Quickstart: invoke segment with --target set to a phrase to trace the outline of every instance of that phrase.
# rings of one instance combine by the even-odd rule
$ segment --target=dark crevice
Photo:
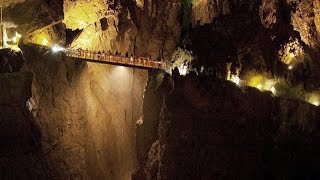
[[[66,45],[68,46],[72,45],[70,44],[79,37],[83,30],[84,29],[78,29],[74,30],[70,29],[66,29]]]
[[[102,31],[103,31],[107,30],[108,24],[107,18],[105,17],[101,19],[100,18],[100,22]]]

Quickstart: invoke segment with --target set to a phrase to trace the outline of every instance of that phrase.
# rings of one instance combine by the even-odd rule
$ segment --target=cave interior
[[[1,15],[0,30],[0,179],[8,180],[21,179],[163,180],[262,179],[307,180],[320,179],[319,163],[320,137],[320,1],[314,0],[94,0],[0,0]]]

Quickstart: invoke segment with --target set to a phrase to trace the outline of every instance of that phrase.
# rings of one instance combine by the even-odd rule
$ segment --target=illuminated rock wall
[[[141,115],[142,96],[147,77],[147,70],[135,70],[128,68],[115,68],[114,66],[89,64],[74,61],[70,59],[62,59],[61,53],[53,55],[46,49],[40,49],[31,45],[22,48],[26,61],[23,70],[33,73],[32,99],[28,102],[32,109],[32,113],[42,135],[40,142],[42,144],[41,151],[46,153],[44,161],[49,165],[43,168],[49,179],[67,179],[71,178],[94,179],[130,179],[132,173],[136,168],[135,136],[134,131],[135,123]],[[64,27],[60,24],[52,25],[63,18],[62,8],[56,6],[63,1],[47,2],[29,0],[21,4],[15,4],[5,9],[6,21],[11,21],[18,25],[18,30],[23,34],[23,38],[27,41],[42,44],[44,39],[48,40],[48,46],[57,43],[64,43]],[[118,30],[117,17],[115,18],[108,18],[108,22],[116,25],[108,27],[103,33],[107,34],[102,41],[93,41],[92,48],[110,49],[108,42],[119,44]],[[93,27],[98,33],[102,31],[101,26],[99,30],[95,27],[92,21],[90,25],[81,35],[81,39],[87,33],[92,33],[89,29]],[[122,32],[127,45],[128,34],[126,26]],[[129,46],[117,45],[124,53]],[[82,4],[77,2],[77,7],[71,7],[75,9]],[[22,13],[27,14],[23,20]],[[66,18],[65,24],[70,23]],[[90,2],[85,8],[90,7]],[[96,19],[100,24],[100,18]]]
[[[230,10],[229,3],[227,0],[220,0],[216,1],[206,0],[196,0],[192,1],[192,23],[194,27],[198,22],[198,25],[202,25],[212,23],[213,19],[213,18],[221,16],[230,14]]]
[[[307,87],[317,89],[320,69],[318,56],[319,6],[318,1],[308,0],[304,1],[292,0],[285,1],[269,0],[256,1],[250,0],[229,1],[225,0],[202,0],[192,1],[191,16],[192,28],[187,36],[181,36],[182,4],[180,0],[141,0],[137,1],[103,0],[69,0],[51,1],[27,0],[22,3],[13,4],[4,8],[5,20],[18,26],[19,31],[27,41],[42,43],[45,38],[49,41],[48,45],[55,43],[64,43],[65,26],[70,30],[83,29],[78,38],[71,43],[71,47],[102,51],[118,52],[146,56],[170,58],[179,43],[198,56],[194,63],[198,67],[204,66],[212,68],[216,76],[225,78],[227,69],[232,67],[234,72],[240,72],[243,77],[251,72],[284,77],[289,79],[297,79],[294,83],[301,83],[300,73],[307,69],[289,71],[287,66],[291,63],[293,58],[310,65],[310,72]],[[158,174],[163,179],[174,179],[177,171],[183,172],[189,168],[172,163],[180,161],[175,157],[181,155],[181,162],[193,168],[193,164],[203,167],[197,160],[205,162],[206,152],[201,152],[191,159],[184,159],[197,150],[190,144],[181,144],[193,134],[192,123],[199,119],[205,119],[209,116],[216,117],[215,113],[206,111],[218,97],[197,96],[198,91],[186,84],[191,82],[200,86],[207,86],[195,81],[186,81],[171,94],[166,94],[169,86],[164,88],[165,99],[161,96],[162,91],[151,90],[159,86],[151,79],[160,77],[149,75],[149,82],[143,105],[141,105],[143,89],[147,78],[147,72],[118,67],[79,62],[66,58],[59,54],[52,54],[46,50],[29,46],[24,48],[24,53],[27,60],[24,70],[32,72],[34,76],[31,104],[36,123],[40,126],[42,147],[48,165],[45,169],[49,177],[55,179],[81,178],[86,179],[129,179],[136,166],[134,124],[140,116],[140,107],[144,106],[144,117],[138,121],[137,144],[137,157],[141,167],[135,177],[146,177],[153,180]],[[249,142],[251,136],[280,128],[258,127],[257,131],[253,127],[257,127],[255,119],[247,119],[252,112],[264,120],[270,115],[269,108],[274,112],[274,103],[280,103],[276,107],[284,117],[279,118],[284,125],[293,125],[283,131],[295,137],[295,133],[306,135],[298,128],[310,130],[314,127],[314,117],[318,115],[312,106],[301,103],[296,104],[290,101],[275,101],[269,95],[261,94],[253,90],[249,92],[260,97],[253,100],[251,94],[244,96],[237,90],[233,89],[231,99],[221,103],[224,108],[214,106],[215,111],[232,109],[233,122],[225,111],[218,115],[227,120],[224,125],[214,119],[214,123],[221,125],[221,131],[231,128],[240,137],[249,130],[244,139]],[[227,159],[224,153],[220,157],[224,170],[219,169],[213,162],[214,172],[228,175],[233,174],[257,178],[263,170],[259,169],[261,150],[256,146],[261,145],[270,151],[268,142],[254,139],[253,160],[244,152],[235,152],[227,147],[231,144],[236,150],[239,138],[233,141],[227,131],[227,143],[221,145],[218,138],[214,140],[213,145],[220,145],[227,151],[212,151],[218,154],[219,152],[234,153],[243,160]],[[244,161],[249,161],[249,166],[239,170],[230,165],[234,162],[237,165]],[[223,139],[225,134],[219,134],[220,129],[208,129]],[[299,109],[294,119],[287,120],[292,111]],[[173,138],[163,136],[171,130],[175,133]],[[188,91],[193,92],[191,100],[187,95],[179,96]],[[243,102],[248,109],[244,109],[234,101]],[[265,110],[261,112],[254,108],[255,104]],[[311,120],[303,120],[303,111]],[[266,100],[265,105],[257,105],[260,100]],[[162,163],[171,168],[157,166]],[[222,96],[229,96],[221,89]],[[279,150],[280,155],[289,151]],[[270,134],[258,137],[270,138]],[[247,113],[245,117],[238,116],[242,113]],[[199,134],[200,139],[208,134]],[[181,154],[181,149],[186,150],[186,154]],[[64,24],[54,24],[62,20]],[[174,81],[164,81],[172,85]],[[261,126],[269,126],[263,121]],[[290,164],[285,160],[283,166]],[[287,160],[291,157],[280,156]],[[227,88],[235,88],[228,84]],[[169,148],[163,150],[162,145]],[[201,92],[209,91],[203,88]],[[295,50],[299,50],[297,57]],[[162,111],[161,116],[156,116]],[[196,173],[200,172],[191,168]]]
[[[89,1],[72,1],[66,0],[64,3],[65,23],[67,28],[74,30],[77,29],[84,29],[80,35],[71,45],[71,47],[96,50],[102,50],[114,52],[118,51],[124,54],[129,53],[138,56],[151,56],[155,58],[160,57],[170,57],[180,40],[180,25],[179,14],[181,10],[181,2],[176,0],[174,1],[166,1],[154,0],[144,2],[143,8],[138,7],[133,1],[125,2],[121,2],[118,0],[103,1],[99,0]],[[141,7],[141,2],[139,2]]]
[[[44,49],[42,50],[32,46],[27,46],[22,48],[27,61],[23,70],[32,72],[34,76],[32,88],[33,114],[41,130],[42,138],[43,150],[48,153],[45,157],[48,164],[47,172],[51,178],[56,179],[83,178],[81,179],[108,179],[121,180],[130,179],[132,173],[136,167],[134,128],[135,123],[141,115],[141,107],[143,90],[146,82],[147,74],[144,70],[136,70],[128,68],[107,65],[86,63],[63,57],[62,54],[53,54]]]
[[[6,1],[0,3],[4,4],[3,9],[3,19],[5,26],[10,26],[16,27],[18,32],[22,35],[24,42],[29,42],[41,44],[45,37],[51,43],[57,43],[64,44],[65,39],[64,26],[58,22],[62,22],[64,16],[63,13],[63,0],[53,1],[31,0],[19,1]]]

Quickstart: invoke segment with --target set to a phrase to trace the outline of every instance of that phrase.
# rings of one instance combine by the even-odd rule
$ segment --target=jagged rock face
[[[156,117],[160,113],[162,104],[162,94],[156,90],[159,84],[151,82],[157,82],[156,78],[157,79],[161,78],[161,74],[153,73],[149,75],[148,84],[145,91],[143,101],[143,107],[142,105],[143,112],[143,116],[137,123],[136,135],[137,149],[137,156],[140,168],[145,166],[149,151],[154,141],[156,141],[158,137],[157,133],[159,118]],[[152,104],[152,106],[149,105]]]
[[[118,68],[111,66],[85,63],[66,58],[61,54],[52,54],[46,49],[39,49],[29,46],[23,49],[28,61],[23,70],[33,72],[32,98],[29,102],[36,124],[40,127],[42,148],[45,155],[47,177],[55,179],[129,179],[136,165],[133,125],[140,116],[140,107],[143,106],[143,115],[137,127],[137,156],[140,166],[133,178],[138,179],[179,179],[177,171],[187,179],[192,175],[196,179],[229,178],[242,176],[248,179],[270,179],[284,177],[290,179],[297,175],[308,175],[298,173],[300,160],[303,166],[310,167],[308,171],[311,178],[314,167],[303,162],[310,160],[317,150],[312,144],[318,144],[316,120],[320,113],[312,106],[286,100],[276,100],[268,94],[263,94],[251,89],[241,91],[231,84],[204,79],[196,80],[192,78],[169,80],[164,80],[166,86],[159,90],[159,85],[154,79],[161,79],[161,75],[150,74],[143,105],[141,105],[143,88],[147,78],[146,71]],[[309,78],[318,81],[320,64],[318,59],[319,29],[319,0],[264,0],[260,1],[248,0],[198,0],[192,2],[190,23],[194,26],[186,32],[186,39],[192,41],[185,46],[198,56],[195,65],[212,67],[218,77],[226,78],[229,63],[234,74],[239,70],[241,76],[246,76],[251,70],[274,75],[290,76],[286,66],[289,62],[279,56],[278,52],[291,45],[291,38],[304,50],[302,60],[311,66]],[[102,51],[109,51],[138,56],[146,56],[170,58],[173,52],[181,41],[181,21],[184,11],[183,2],[179,0],[143,0],[131,1],[109,0],[71,0],[57,1],[23,0],[4,2],[13,4],[4,8],[5,20],[18,26],[18,32],[23,34],[28,41],[40,43],[46,38],[52,43],[63,43],[65,27],[58,23],[63,20],[66,27],[70,30],[81,30],[79,36],[71,43],[70,47]],[[4,108],[3,117],[18,111],[25,112],[24,108]],[[30,120],[19,113],[16,118]],[[280,165],[276,166],[275,160],[280,160]],[[6,66],[4,72],[10,72]]]
[[[97,0],[93,1],[73,1],[65,0],[64,5],[65,21],[67,28],[74,30],[79,29],[84,29],[80,36],[70,45],[72,47],[88,49],[109,51],[133,54],[137,56],[151,56],[155,58],[160,56],[169,57],[176,47],[179,42],[180,32],[179,14],[181,9],[181,1],[151,1],[145,2],[139,7],[133,2],[123,2],[118,0],[106,1]]]
[[[320,111],[316,106],[301,102],[274,98],[268,93],[262,93],[254,88],[240,89],[232,83],[190,75],[184,78],[178,77],[173,80],[165,78],[163,82],[163,87],[158,89],[158,93],[163,94],[163,102],[160,113],[152,119],[159,119],[158,129],[154,131],[158,137],[150,147],[145,164],[136,175],[134,179],[214,179],[218,178],[229,179],[240,177],[247,179],[274,179],[283,178],[287,179],[308,177],[312,179],[318,179],[316,164],[312,163],[318,158],[317,154],[319,139],[318,119]],[[148,100],[148,106],[153,106],[152,101]]]
[[[194,62],[194,66],[199,67],[203,66],[212,68],[217,77],[225,78],[226,74],[227,64],[233,64],[230,66],[234,69],[232,73],[236,73],[236,69],[240,69],[240,75],[246,75],[247,68],[251,69],[248,65],[257,63],[257,70],[267,72],[273,70],[274,62],[277,54],[276,47],[270,38],[266,36],[267,30],[264,26],[270,22],[262,23],[261,21],[270,21],[264,19],[269,17],[268,13],[265,17],[260,18],[259,14],[264,11],[265,6],[261,6],[260,2],[244,0],[236,1],[229,1],[225,0],[219,1],[212,0],[210,1],[192,1],[192,21],[193,27],[190,31],[190,37],[191,41],[187,46],[188,49],[194,52],[197,57]],[[210,13],[203,13],[207,11]],[[249,58],[250,63],[247,62]]]
[[[0,179],[25,179],[26,177],[32,179],[47,179],[46,172],[45,173],[46,164],[44,158],[45,155],[41,148],[41,137],[39,128],[35,123],[34,119],[25,105],[26,101],[31,97],[31,93],[32,73],[23,73],[17,72],[15,73],[10,73],[0,74],[0,126]]]
[[[260,6],[259,17],[260,15],[261,22],[265,28],[267,28],[271,29],[278,23],[279,19],[279,2],[276,0],[263,0]]]
[[[224,16],[230,14],[230,10],[229,3],[227,0],[218,1],[204,0],[197,0],[199,1],[194,1],[192,5],[192,22],[193,26],[197,25],[202,25],[212,23],[213,19],[220,16]]]
[[[1,49],[0,52],[0,73],[10,73],[20,71],[21,68],[24,60],[21,52],[17,52],[8,48],[9,49]]]
[[[228,63],[241,71],[232,73],[245,77],[248,72],[253,71],[270,74],[287,78],[289,75],[286,65],[282,63],[283,59],[278,55],[278,51],[284,46],[290,43],[291,39],[297,39],[299,45],[293,49],[304,47],[304,56],[296,57],[303,66],[310,66],[310,69],[300,69],[296,71],[310,71],[306,78],[314,80],[309,84],[317,84],[317,77],[319,77],[319,70],[318,51],[319,39],[318,16],[319,2],[315,0],[300,1],[300,0],[281,1],[277,0],[263,1],[242,0],[238,1],[218,0],[205,0],[201,1],[192,1],[191,20],[193,27],[190,32],[191,41],[187,47],[190,50],[195,52],[197,58],[194,62],[195,65],[210,67],[217,71],[218,76],[224,78],[224,72]],[[295,77],[300,79],[305,77]]]
[[[27,61],[22,71],[32,72],[34,76],[32,87],[32,98],[27,102],[42,135],[39,141],[43,145],[40,149],[46,153],[44,161],[49,165],[44,169],[49,179],[67,179],[71,178],[92,179],[130,179],[132,173],[136,168],[136,161],[134,124],[141,115],[140,111],[144,86],[147,79],[147,71],[104,65],[88,64],[64,58],[61,54],[53,54],[46,48],[38,48],[30,45],[21,47]],[[23,3],[6,7],[5,12],[9,16],[6,20],[19,25],[18,32],[28,36],[28,41],[41,43],[44,38],[49,41],[49,46],[53,43],[63,41],[65,29],[60,24],[52,25],[59,21],[63,13],[56,13],[63,6],[58,6],[62,1],[49,2],[28,0]],[[93,24],[89,25],[80,36],[88,35],[88,29],[93,28],[97,31],[104,33],[104,40],[92,45],[93,50],[101,46],[105,51],[111,48],[120,49],[124,52],[130,49],[131,33],[130,14],[123,12],[119,17],[123,23],[118,22],[118,15],[111,17],[106,17],[107,25],[104,20],[97,19],[100,25],[99,29]],[[21,13],[29,15],[22,19]],[[25,22],[32,22],[30,28]],[[117,44],[112,46],[105,42]],[[55,11],[47,13],[55,7]],[[67,26],[71,22],[66,20]],[[40,9],[37,14],[36,7]],[[77,6],[82,4],[78,1]]]
[[[64,44],[65,34],[65,30],[64,26],[60,23],[63,19],[63,1],[61,0],[56,1],[40,0],[22,0],[18,1],[9,1],[4,3],[3,12],[3,20],[6,27],[15,27],[17,31],[22,35],[24,42],[29,42],[41,44],[45,37],[50,43],[49,45],[55,43]]]
[[[122,49],[124,53],[129,51],[131,39],[123,39],[124,45],[116,49],[116,44],[120,44],[120,40],[116,41],[119,34],[120,13],[127,10],[121,6],[117,7],[118,1],[112,3],[108,1],[97,0],[88,2],[84,0],[81,1],[64,1],[64,5],[65,21],[66,27],[72,30],[81,29],[83,30],[79,36],[71,45],[71,47],[78,48],[84,48],[82,49],[113,51],[119,51],[119,49]],[[126,16],[122,23],[129,22],[129,32],[132,28],[132,25],[130,25],[130,21]]]
[[[51,178],[56,179],[81,178],[82,179],[113,179],[117,180],[130,179],[131,173],[135,170],[136,162],[134,132],[134,124],[141,115],[141,108],[143,89],[146,82],[146,71],[121,67],[98,64],[92,64],[63,57],[63,54],[54,54],[46,49],[41,49],[31,46],[22,47],[25,56],[27,60],[23,70],[32,72],[34,76],[32,87],[33,115],[40,128],[42,135],[42,142],[44,151],[48,152],[46,156],[46,160],[48,164],[47,172]]]
[[[289,4],[292,10],[291,13],[292,13],[291,18],[291,22],[295,30],[299,32],[302,40],[305,43],[309,46],[313,48],[319,45],[319,37],[315,23],[314,3],[313,5],[314,1],[316,6],[317,1],[308,0],[306,1],[289,1]]]
[[[136,40],[137,51],[138,55],[147,56],[149,55],[155,58],[159,57],[170,58],[173,52],[180,40],[181,30],[181,22],[180,20],[182,12],[182,5],[181,1],[177,0],[159,1],[160,0],[154,1],[145,1],[144,12],[139,9],[136,10],[137,23],[139,28],[139,32],[138,36]]]

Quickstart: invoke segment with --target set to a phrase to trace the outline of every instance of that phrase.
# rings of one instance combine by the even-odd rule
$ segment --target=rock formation
[[[27,108],[25,103],[31,96],[32,73],[27,73],[16,72],[14,73],[0,73],[0,103],[0,148],[0,179],[22,179],[27,177],[33,179],[47,179],[48,177],[46,173],[47,165],[44,159],[46,155],[42,148],[40,129],[34,118]]]
[[[144,5],[140,8],[131,2],[116,0],[105,1],[97,0],[88,2],[83,0],[77,2],[66,0],[64,3],[65,22],[67,27],[72,30],[81,29],[83,30],[79,37],[70,45],[73,47],[88,49],[102,50],[116,52],[134,54],[137,56],[152,56],[153,58],[162,57],[169,58],[179,42],[181,30],[179,20],[179,13],[181,9],[181,1],[163,1],[157,0],[153,1],[145,1]]]
[[[200,78],[194,75],[188,75],[187,77],[165,78],[159,88],[155,87],[147,89],[146,94],[156,92],[162,96],[145,97],[143,128],[137,128],[138,149],[148,147],[150,150],[142,155],[138,153],[138,157],[142,157],[139,171],[134,175],[133,179],[230,179],[241,177],[248,179],[275,179],[282,178],[286,179],[305,178],[317,179],[318,175],[314,162],[318,160],[317,154],[319,139],[318,126],[319,108],[306,103],[284,99],[277,98],[268,93],[262,93],[258,90],[253,88],[242,89],[231,83],[205,77]],[[145,135],[149,137],[155,137],[153,143],[146,141]],[[156,107],[157,111],[153,113],[147,109],[151,107]],[[154,84],[160,81],[153,79],[148,84]],[[160,107],[158,102],[163,102]],[[148,130],[144,129],[147,125]]]
[[[24,46],[22,49],[27,60],[23,70],[28,72],[32,72],[34,76],[32,88],[32,99],[34,103],[32,110],[34,116],[41,129],[42,137],[42,142],[44,151],[50,150],[46,157],[48,164],[48,174],[55,179],[77,178],[92,179],[129,179],[136,166],[134,131],[134,124],[140,115],[140,110],[144,85],[146,81],[146,73],[142,70],[138,70],[122,67],[104,65],[104,66],[76,61],[72,59],[67,58],[61,53],[54,54],[47,49],[39,49],[35,46]]]
[[[319,0],[138,0],[134,1],[114,0],[57,0],[11,0],[2,2],[5,27],[22,34],[21,54],[7,49],[0,50],[0,141],[0,179],[101,179],[119,180],[134,179],[233,179],[241,177],[245,179],[318,179],[315,163],[318,159],[318,126],[319,108],[310,104],[319,105],[320,70],[319,57]],[[171,78],[167,73],[92,63],[66,57],[64,52],[53,52],[50,48],[54,43],[69,48],[79,48],[140,57],[163,58],[175,67],[187,62],[191,74],[180,78],[178,70],[173,70]],[[225,79],[251,86],[240,88]],[[262,89],[268,83],[268,89]]]
[[[22,54],[21,52],[17,52],[8,48],[6,49],[1,49],[0,52],[0,73],[10,73],[20,71],[21,68],[23,63],[24,58],[23,60]]]

